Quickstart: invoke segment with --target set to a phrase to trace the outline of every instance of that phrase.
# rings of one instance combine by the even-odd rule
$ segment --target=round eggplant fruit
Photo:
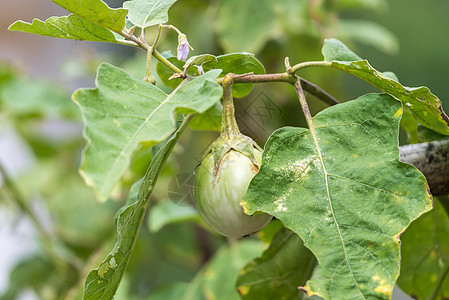
[[[246,192],[251,180],[259,170],[259,166],[255,165],[249,157],[231,148],[223,157],[219,162],[218,167],[214,160],[214,156],[211,152],[205,157],[201,164],[197,167],[196,172],[194,186],[194,198],[196,207],[204,221],[215,231],[227,237],[236,238],[245,237],[258,231],[268,224],[273,217],[264,213],[250,216],[245,214],[242,207],[239,204]],[[260,166],[262,153],[258,150],[253,148],[254,157]]]

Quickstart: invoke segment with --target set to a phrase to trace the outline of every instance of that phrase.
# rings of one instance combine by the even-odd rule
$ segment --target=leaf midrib
[[[147,14],[142,25],[145,26],[146,22],[147,24],[148,19],[155,8],[155,7],[159,6],[159,5],[161,2],[161,0],[158,0],[153,6],[149,12]]]
[[[169,94],[165,100],[161,102],[160,103],[149,115],[136,130],[133,134],[128,140],[128,141],[119,153],[114,160],[114,161],[105,177],[106,178],[105,182],[109,182],[111,174],[119,160],[118,158],[125,154],[129,151],[128,147],[129,148],[137,135],[143,129],[145,125],[147,125],[151,118],[171,99],[176,92],[176,89],[173,93]]]
[[[362,292],[356,279],[355,278],[354,273],[349,262],[347,252],[342,234],[338,223],[335,214],[330,194],[329,188],[328,177],[328,173],[326,169],[321,151],[315,129],[315,125],[312,120],[309,124],[311,125],[309,129],[314,141],[315,146],[317,150],[319,159],[323,170],[325,182],[328,201],[331,213],[340,239],[345,257],[346,263],[350,271],[351,276],[361,296],[366,299]]]

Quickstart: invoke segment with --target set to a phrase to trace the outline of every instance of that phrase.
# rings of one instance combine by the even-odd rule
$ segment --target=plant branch
[[[129,34],[125,32],[116,32],[125,38],[126,39],[135,43],[139,47],[146,51],[148,51],[149,46],[150,47],[147,43],[143,41],[131,34]]]
[[[177,73],[182,73],[182,70],[177,67],[165,58],[155,49],[154,48],[153,55],[156,59],[157,59],[163,64],[174,72]]]
[[[312,121],[312,117],[307,103],[305,95],[302,88],[300,79],[299,77],[295,83],[294,82],[294,87],[296,92],[303,111],[306,119],[307,124],[309,128],[313,133],[315,126]]]
[[[138,48],[142,48],[139,45],[132,41],[128,40],[117,40],[116,43],[121,45],[130,46]]]
[[[285,82],[293,84],[295,83],[297,79],[293,74],[298,70],[303,68],[315,66],[330,66],[331,63],[325,61],[321,62],[305,62],[297,64],[292,67],[285,73],[263,74],[256,75],[254,74],[238,77],[234,77],[234,84],[245,83],[254,83],[277,82]],[[177,67],[161,55],[155,48],[156,45],[159,40],[162,27],[168,27],[177,30],[170,25],[165,26],[160,27],[155,41],[151,47],[145,42],[132,35],[125,32],[116,32],[129,41],[119,41],[119,43],[130,46],[139,47],[147,51],[152,47],[152,55],[163,64],[175,73],[182,73],[182,70]],[[316,85],[306,80],[301,78],[301,83],[304,89],[308,92],[329,105],[333,105],[339,103],[335,98]],[[217,79],[217,83],[222,84],[223,78]]]
[[[221,130],[221,135],[228,139],[234,136],[239,134],[239,129],[235,119],[235,111],[233,99],[232,94],[232,85],[234,80],[238,78],[234,78],[234,74],[228,73],[223,79],[222,85],[223,87],[223,108]]]
[[[285,82],[293,84],[297,81],[296,80],[295,76],[293,76],[287,73],[275,73],[273,74],[260,74],[258,75],[252,74],[241,76],[237,76],[236,74],[232,74],[234,77],[234,83],[255,83],[276,82]],[[220,83],[221,83],[219,79],[218,81]]]
[[[159,41],[161,33],[162,28],[163,27],[159,26],[155,39],[152,45],[148,48],[147,52],[146,67],[146,73],[144,79],[145,82],[148,82],[152,84],[156,84],[156,79],[151,73],[151,63],[154,51],[156,46]]]
[[[339,104],[339,101],[318,86],[302,78],[301,79],[301,85],[304,90],[313,95],[324,102],[330,106],[337,104]]]
[[[253,74],[242,76],[234,76],[233,84],[255,83],[278,82],[284,82],[288,83],[293,84],[298,80],[296,76],[286,73],[275,73],[273,74],[259,74],[257,75]],[[331,106],[339,103],[339,101],[333,97],[328,93],[318,86],[304,79],[300,78],[302,88],[309,93],[313,95],[327,104]],[[223,84],[223,77],[216,80],[219,84]]]
[[[289,74],[293,74],[298,70],[310,67],[331,67],[332,65],[332,63],[327,61],[311,61],[309,62],[305,62],[299,63],[291,67],[288,71]]]
[[[126,39],[133,42],[136,45],[133,45],[141,48],[147,52],[150,47],[147,43],[143,41],[131,34],[129,34],[125,32],[116,32],[122,36]],[[163,64],[176,73],[181,73],[182,71],[165,58],[155,49],[153,49],[153,56],[157,59]],[[130,45],[127,42],[126,45]]]
[[[445,195],[449,194],[449,139],[446,140],[434,141],[435,142],[406,145],[400,147],[400,160],[404,162],[412,164],[422,172],[426,178],[430,188],[431,192],[434,196]]]

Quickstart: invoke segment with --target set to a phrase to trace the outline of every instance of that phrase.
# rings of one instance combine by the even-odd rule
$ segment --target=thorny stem
[[[2,164],[0,162],[0,173],[3,179],[4,184],[9,191],[14,201],[18,206],[23,213],[28,217],[36,230],[42,244],[42,246],[45,252],[54,265],[62,275],[67,274],[69,266],[67,262],[59,256],[54,247],[54,242],[52,238],[45,228],[44,228],[36,215],[33,211],[27,204],[24,197],[15,184]]]
[[[232,94],[232,85],[235,79],[233,74],[227,74],[223,79],[223,84],[222,82],[223,90],[223,107],[222,118],[221,131],[221,135],[227,139],[231,137],[239,134],[239,129],[235,119],[235,111],[233,99]]]

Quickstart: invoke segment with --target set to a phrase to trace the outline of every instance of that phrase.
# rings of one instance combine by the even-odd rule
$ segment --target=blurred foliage
[[[169,13],[170,22],[187,35],[194,50],[191,55],[206,53],[217,55],[240,51],[252,52],[265,67],[266,72],[284,72],[284,57],[289,57],[292,64],[302,61],[323,59],[320,50],[324,38],[337,37],[369,59],[378,70],[394,70],[401,81],[410,86],[421,84],[428,86],[443,99],[443,107],[448,107],[446,75],[449,64],[446,59],[449,40],[446,14],[449,4],[441,1],[331,0],[305,1],[290,0],[274,1],[183,0],[174,4]],[[32,150],[34,163],[27,172],[14,179],[23,194],[30,202],[37,197],[48,213],[58,256],[69,262],[71,272],[60,273],[46,253],[44,243],[41,251],[20,261],[11,273],[9,288],[0,299],[16,299],[22,290],[31,289],[42,299],[52,299],[65,294],[66,299],[79,299],[82,292],[82,283],[88,271],[97,265],[111,247],[115,236],[114,215],[126,201],[127,192],[118,193],[117,200],[101,204],[96,201],[92,190],[85,186],[78,173],[81,150],[84,144],[81,132],[82,124],[78,109],[70,100],[70,94],[66,88],[55,82],[44,82],[27,76],[9,64],[1,63],[0,68],[0,123],[3,128],[12,127]],[[169,159],[152,196],[157,204],[141,232],[124,280],[117,294],[117,299],[180,299],[188,291],[194,300],[215,293],[221,293],[229,299],[238,297],[234,288],[238,270],[260,254],[268,246],[253,238],[228,245],[225,239],[208,232],[192,209],[192,198],[185,198],[182,206],[171,205],[177,200],[171,195],[189,190],[188,181],[174,181],[175,177],[189,178],[207,146],[216,136],[217,132],[199,132],[203,128],[194,120]],[[250,94],[236,101],[237,119],[243,133],[250,136],[262,146],[273,130],[283,125],[305,126],[304,117],[299,112],[295,92],[281,84],[256,85]],[[63,66],[64,76],[73,80],[87,79],[92,83],[97,66],[104,60],[120,66],[138,79],[144,76],[145,54],[135,49],[117,50],[122,46],[112,46],[104,53],[104,46],[95,49],[80,61],[74,58]],[[360,80],[336,71],[307,69],[300,74],[343,101],[348,100],[375,89]],[[131,183],[142,176],[151,157],[151,152],[134,154],[131,170],[122,179],[125,192]],[[175,51],[178,39],[174,32],[164,30],[159,49]],[[200,117],[210,119],[209,129],[219,129],[221,108],[219,104]],[[275,220],[258,235],[263,242],[270,243],[280,227],[280,222]],[[13,206],[10,193],[1,191],[1,208],[21,213]],[[438,134],[419,128],[417,133],[426,140],[439,139]],[[312,114],[327,106],[314,98],[309,98]],[[169,92],[173,86],[162,77],[157,86]],[[113,7],[119,7],[123,1],[105,1]],[[155,32],[150,30],[148,40],[152,39]],[[228,269],[230,260],[237,263]],[[422,65],[432,66],[422,71]],[[233,284],[221,286],[222,281]]]

